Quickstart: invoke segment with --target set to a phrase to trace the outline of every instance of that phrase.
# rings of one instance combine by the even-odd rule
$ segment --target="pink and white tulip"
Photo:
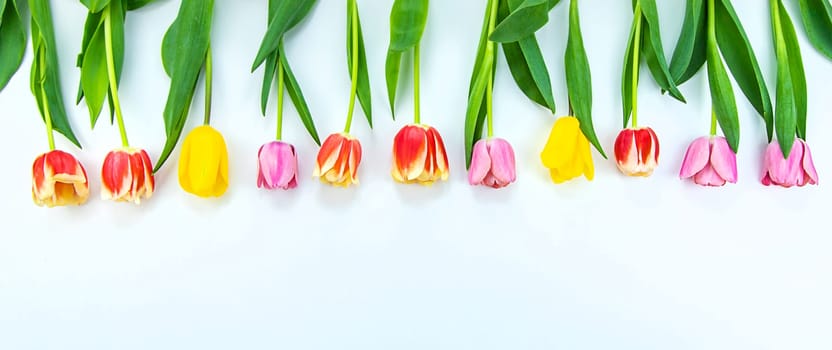
[[[764,161],[764,173],[761,181],[766,186],[775,185],[788,188],[795,186],[801,187],[808,184],[815,185],[818,183],[818,174],[814,166],[810,150],[808,144],[804,141],[796,138],[788,158],[784,159],[783,154],[777,142],[772,142],[766,149]]]
[[[264,188],[268,190],[280,189],[287,190],[297,187],[297,179],[298,163],[295,149],[291,144],[280,141],[272,141],[261,146],[258,155],[258,178],[257,182],[258,188]]]
[[[516,180],[515,157],[513,149],[506,140],[498,138],[492,138],[485,140],[481,140],[475,143],[468,175],[468,180],[471,185],[479,185],[488,186],[494,188],[500,188],[505,187],[512,183]]]
[[[700,137],[693,141],[687,150],[680,172],[679,176],[683,179],[693,178],[694,182],[699,185],[716,187],[725,185],[727,183],[737,183],[737,168],[736,155],[731,149],[727,141],[724,137],[713,137]]]

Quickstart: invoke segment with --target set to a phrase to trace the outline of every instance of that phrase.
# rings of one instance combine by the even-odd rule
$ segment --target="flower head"
[[[544,166],[549,169],[552,181],[558,184],[565,182],[583,174],[587,180],[592,180],[594,176],[594,169],[589,142],[580,129],[580,124],[577,118],[569,116],[557,119],[551,131],[549,138],[540,156]]]
[[[402,128],[395,137],[393,147],[393,164],[391,173],[393,178],[400,183],[414,183],[431,184],[439,180],[447,180],[449,173],[449,168],[447,156],[443,140],[436,129],[427,125],[413,124]]]
[[[794,186],[801,187],[808,184],[815,185],[818,183],[818,174],[814,166],[810,150],[808,144],[803,140],[796,138],[788,158],[784,159],[779,145],[776,141],[771,143],[766,149],[764,161],[764,173],[762,179],[762,183],[767,186],[772,185],[776,185],[787,188]]]
[[[498,138],[492,138],[485,140],[480,140],[474,145],[471,162],[468,175],[468,180],[471,185],[479,185],[488,186],[494,188],[500,188],[505,187],[512,183],[516,180],[515,157],[513,149],[506,140]]]
[[[147,153],[143,149],[124,148],[110,151],[105,158],[101,172],[102,181],[101,198],[107,200],[132,202],[139,204],[143,196],[146,200],[151,197],[155,188],[155,182],[152,170],[153,166]]]
[[[337,133],[329,135],[321,147],[317,156],[315,168],[312,175],[319,178],[322,182],[337,186],[347,187],[353,184],[358,184],[357,171],[360,164],[362,153],[360,142],[349,134],[343,133]]]
[[[736,155],[731,149],[727,141],[724,137],[713,137],[700,137],[693,141],[687,150],[679,175],[681,179],[693,178],[694,183],[704,186],[722,186],[728,183],[737,183],[737,166]]]
[[[72,205],[79,205],[85,203],[89,195],[89,183],[84,167],[75,157],[68,153],[58,150],[53,150],[37,157],[33,164],[32,173],[32,195],[35,205],[50,207]]]
[[[258,153],[258,177],[257,184],[258,188],[264,188],[269,190],[278,189],[286,190],[295,188],[297,185],[297,173],[298,169],[297,160],[295,149],[291,144],[280,141],[273,141],[262,145]]]
[[[639,176],[646,177],[650,176],[658,165],[660,147],[658,138],[655,132],[649,126],[636,129],[628,128],[621,131],[615,142],[615,156],[619,170],[626,175],[631,176]]]
[[[187,192],[202,197],[220,197],[226,192],[228,185],[228,154],[225,142],[221,134],[211,126],[203,125],[192,130],[184,140],[178,166],[179,184]]]

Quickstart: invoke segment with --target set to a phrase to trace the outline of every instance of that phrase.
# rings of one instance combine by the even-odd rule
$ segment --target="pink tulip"
[[[297,156],[294,147],[290,144],[280,141],[273,141],[262,145],[258,153],[258,178],[257,182],[258,188],[265,188],[269,190],[278,189],[286,190],[295,188],[297,185]]]
[[[713,137],[700,137],[693,141],[687,150],[680,173],[680,178],[685,179],[692,177],[695,183],[704,186],[724,186],[726,182],[737,183],[737,170],[736,155],[731,149],[727,141],[724,137]]]
[[[818,174],[814,166],[810,150],[808,144],[804,141],[796,138],[788,158],[784,159],[783,154],[777,142],[773,142],[767,147],[764,160],[764,171],[762,182],[765,186],[776,185],[788,188],[794,186],[802,187],[807,184],[816,185],[818,182]]]
[[[513,148],[506,140],[498,138],[493,138],[485,140],[480,140],[474,145],[471,163],[468,175],[468,180],[471,185],[480,185],[489,186],[493,188],[500,188],[505,187],[512,183],[516,180],[515,159]]]

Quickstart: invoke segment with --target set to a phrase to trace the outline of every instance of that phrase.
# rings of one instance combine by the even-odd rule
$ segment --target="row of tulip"
[[[806,82],[792,24],[780,0],[770,0],[778,67],[777,106],[774,110],[752,50],[729,0],[689,0],[683,32],[670,66],[663,57],[655,0],[634,0],[633,23],[624,64],[622,91],[625,127],[615,140],[614,155],[619,171],[628,176],[650,176],[659,163],[659,138],[651,128],[637,126],[637,101],[640,64],[645,60],[655,81],[676,100],[685,101],[678,87],[707,63],[713,106],[710,135],[695,140],[688,148],[679,176],[704,186],[720,186],[737,181],[738,118],[733,91],[720,54],[720,49],[742,90],[766,122],[770,144],[766,150],[762,184],[789,187],[818,183],[818,178],[806,140]],[[205,72],[205,123],[188,133],[182,145],[178,169],[180,187],[199,197],[223,196],[228,186],[228,155],[222,134],[210,126],[212,70],[210,31],[214,0],[184,0],[162,44],[162,62],[172,83],[164,114],[167,141],[155,168],[145,150],[130,146],[118,97],[118,79],[124,54],[123,31],[125,12],[141,8],[154,0],[109,0],[94,2],[80,0],[89,10],[79,65],[81,76],[78,101],[86,99],[93,127],[107,99],[121,135],[122,146],[106,155],[101,171],[102,199],[140,203],[155,191],[154,174],[171,154],[182,132],[200,72]],[[264,144],[258,152],[258,188],[287,190],[297,187],[297,155],[293,146],[282,140],[283,97],[285,89],[311,137],[321,145],[312,174],[323,182],[344,187],[357,184],[362,152],[360,142],[349,133],[357,100],[372,128],[369,80],[356,0],[347,0],[347,55],[352,83],[345,131],[329,135],[321,144],[308,107],[282,47],[284,35],[307,15],[316,0],[269,0],[269,25],[252,69],[265,66],[261,107],[264,112],[273,81],[277,82],[277,140]],[[531,100],[555,113],[550,80],[534,34],[559,0],[545,0],[520,6],[505,0],[488,0],[470,91],[465,124],[465,145],[469,184],[503,188],[516,181],[515,154],[509,142],[494,135],[492,105],[496,55],[501,45],[518,86]],[[33,166],[32,196],[38,205],[52,206],[84,203],[89,195],[89,181],[83,166],[70,154],[54,148],[53,129],[78,145],[60,99],[55,45],[48,0],[29,0],[35,57],[32,68],[32,90],[48,131],[50,151],[38,157]],[[420,42],[427,18],[428,0],[395,0],[391,14],[391,34],[386,73],[391,112],[395,115],[396,92],[403,55],[413,54],[414,122],[402,128],[394,138],[392,176],[397,182],[428,184],[448,179],[449,165],[444,143],[437,129],[421,122],[419,111]],[[591,77],[580,27],[577,0],[570,0],[569,31],[565,62],[570,115],[556,120],[540,158],[555,184],[583,176],[590,181],[595,177],[591,145],[606,159],[592,125]],[[10,0],[0,7],[9,16],[18,15],[17,0]],[[15,31],[13,21],[0,22],[0,31]],[[717,32],[716,17],[726,19]],[[0,89],[8,79],[0,76]],[[725,136],[717,136],[718,125]]]

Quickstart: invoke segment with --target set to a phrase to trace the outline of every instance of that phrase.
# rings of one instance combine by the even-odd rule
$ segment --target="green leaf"
[[[795,94],[795,89],[793,84],[790,57],[789,46],[786,42],[785,25],[784,17],[789,15],[781,11],[782,7],[779,0],[772,2],[771,7],[772,27],[777,63],[777,84],[775,114],[775,128],[779,144],[784,158],[788,157],[794,142],[797,124],[797,110]]]
[[[308,106],[305,100],[304,96],[286,57],[286,56],[281,47],[279,50],[281,52],[280,57],[280,63],[283,67],[284,71],[284,79],[286,90],[290,97],[304,126],[317,145],[321,144],[315,125]]]
[[[738,152],[739,139],[740,135],[740,128],[737,108],[733,89],[728,74],[723,65],[716,42],[709,42],[707,53],[707,63],[713,109],[725,137],[734,154]]]
[[[767,130],[768,140],[772,139],[774,120],[772,103],[756,57],[744,30],[729,0],[715,0],[715,20],[717,41],[724,60],[736,82],[746,97],[765,122]]]
[[[622,90],[623,127],[626,128],[628,126],[632,111],[633,94],[638,93],[632,89],[632,80],[634,79],[638,80],[639,76],[633,77],[633,70],[635,51],[636,27],[643,19],[634,16],[631,26],[627,47],[625,54],[622,72]]]
[[[86,37],[82,43],[84,50],[79,56],[81,60],[80,89],[78,94],[79,102],[81,98],[86,100],[90,116],[91,127],[95,126],[101,112],[106,99],[110,100],[110,85],[108,77],[107,60],[105,46],[105,30],[103,18],[100,14],[89,14],[87,22],[91,22],[89,18],[98,19],[98,25],[88,41]],[[120,79],[124,56],[124,20],[125,14],[121,1],[113,1],[101,12],[110,11],[113,51],[116,76],[117,84]],[[112,117],[114,111],[111,104],[110,113]]]
[[[358,66],[357,89],[357,97],[371,129],[373,127],[372,118],[372,112],[371,93],[364,41],[360,20],[360,16],[356,16],[356,20],[354,22],[348,10],[347,28],[347,53],[348,71],[352,80],[352,71],[349,66],[352,61],[353,54],[352,49],[352,26],[356,24],[358,35]],[[352,5],[356,0],[348,0],[348,9],[350,9]]]
[[[156,1],[157,0],[126,0],[126,9],[130,11],[139,9],[147,5]]]
[[[515,82],[524,94],[533,101],[555,113],[555,106],[549,73],[535,36],[531,35],[516,42],[506,43],[502,44],[504,54]],[[505,2],[502,2],[498,10],[498,18],[502,18],[509,15],[509,8]]]
[[[0,0],[0,91],[3,90],[11,78],[18,70],[22,62],[25,52],[27,42],[26,31],[23,23],[23,19],[18,8],[15,0]]]
[[[580,127],[582,132],[604,158],[607,157],[598,139],[593,125],[592,114],[592,89],[590,65],[585,50],[581,31],[579,9],[577,0],[571,0],[569,15],[569,32],[564,62],[566,74],[566,80],[569,99],[573,107],[575,116],[579,121]]]
[[[211,26],[214,0],[182,0],[177,17],[167,32],[162,45],[163,63],[167,73],[172,76],[169,92],[164,111],[164,119],[167,139],[160,158],[157,162],[154,172],[159,170],[170,155],[177,143],[187,118],[199,75],[205,62],[210,43]]]
[[[489,79],[494,78],[497,49],[495,44],[488,45],[488,39],[490,12],[493,7],[498,0],[489,0],[486,7],[486,11],[484,23],[482,30],[474,69],[472,75],[466,112],[465,125],[465,134],[466,168],[470,167],[471,158],[474,144],[482,137],[483,125],[486,118],[486,92]]]
[[[29,5],[31,17],[32,44],[35,55],[32,66],[30,83],[32,92],[35,97],[42,119],[48,113],[51,118],[54,130],[62,134],[70,141],[80,148],[80,144],[73,132],[67,116],[62,97],[60,78],[60,70],[52,17],[48,0],[29,0]]]
[[[410,49],[420,42],[422,36],[425,28],[428,14],[429,0],[395,0],[391,11],[390,20],[390,40],[389,51],[405,51]]]
[[[286,32],[296,25],[308,14],[315,3],[315,0],[280,0],[282,1],[270,2],[270,18],[267,31],[262,41],[254,62],[250,71],[256,70],[270,54],[274,52],[278,47],[280,40],[284,34]]]
[[[504,0],[510,2],[511,13],[502,20],[498,24],[493,32],[490,36],[491,41],[503,43],[516,42],[533,34],[547,23],[549,10],[551,9],[549,0],[523,0],[522,3],[517,3],[521,0]]]
[[[783,37],[788,55],[788,67],[790,74],[794,95],[796,119],[796,131],[799,138],[806,139],[806,129],[808,105],[808,92],[804,66],[801,54],[801,50],[795,30],[795,27],[789,15],[781,1],[778,1],[780,7],[779,11],[782,22]]]
[[[701,0],[687,0],[686,13],[682,29],[671,62],[669,69],[676,84],[680,85],[686,82],[701,69],[705,62],[707,47],[707,39],[705,1]]]
[[[275,79],[277,67],[278,57],[277,51],[276,51],[266,59],[265,64],[264,74],[262,87],[261,92],[261,112],[265,117],[268,101],[270,96],[271,88]]]
[[[555,113],[555,106],[549,73],[535,36],[531,36],[516,42],[502,44],[503,46],[503,51],[513,77],[517,85],[524,93],[531,100]]]
[[[668,67],[665,57],[661,37],[658,13],[655,0],[639,0],[642,7],[642,13],[644,20],[643,27],[644,35],[641,50],[652,76],[658,85],[665,91],[669,91],[670,95],[681,102],[686,102],[684,97],[677,87]]]
[[[832,7],[828,0],[799,0],[800,7],[803,23],[810,41],[815,48],[829,59],[832,59]]]
[[[110,0],[80,0],[81,3],[87,7],[90,12],[94,12],[95,13],[99,12],[105,8],[110,2]]]
[[[389,102],[393,119],[395,120],[395,104],[398,86],[401,63],[403,56],[403,52],[399,51],[388,50],[385,66],[385,76]]]

